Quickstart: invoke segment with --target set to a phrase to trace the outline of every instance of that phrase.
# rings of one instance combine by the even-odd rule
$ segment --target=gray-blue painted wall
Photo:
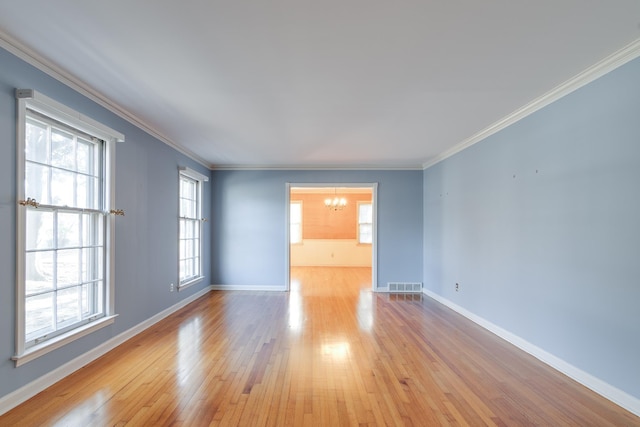
[[[195,293],[211,283],[210,268],[210,240],[205,238],[204,256],[205,281],[182,292],[169,292],[169,284],[178,280],[177,261],[178,166],[188,166],[208,176],[210,171],[93,102],[31,66],[4,50],[0,49],[0,398],[73,359]],[[116,146],[116,207],[126,210],[126,216],[116,219],[115,306],[118,317],[114,324],[17,368],[9,358],[14,355],[15,283],[15,221],[16,199],[15,184],[16,102],[14,96],[14,88],[32,88],[60,102],[125,134],[126,141]],[[210,188],[207,182],[204,194],[205,217],[210,217]],[[209,223],[205,223],[205,236],[210,234]]]
[[[215,285],[247,285],[283,288],[286,284],[286,189],[286,183],[378,183],[378,287],[390,281],[420,282],[422,275],[422,171],[312,171],[281,171],[213,170],[212,179],[213,219],[212,224],[212,280]]]
[[[458,305],[633,396],[640,397],[640,61],[635,60],[483,141],[424,171],[424,283],[427,288]],[[460,284],[460,292],[453,290],[456,282]]]

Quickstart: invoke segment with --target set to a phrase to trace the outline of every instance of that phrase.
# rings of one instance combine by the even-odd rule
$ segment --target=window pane
[[[28,162],[25,165],[25,196],[36,199],[40,204],[50,204],[49,194],[50,188],[50,177],[49,179],[50,168],[45,166],[38,165]]]
[[[180,279],[181,281],[185,279],[188,275],[189,274],[186,270],[186,261],[182,260],[181,259],[179,263]]]
[[[54,169],[52,171],[51,189],[52,199],[51,204],[59,206],[77,207],[74,201],[74,178],[76,174],[70,172]]]
[[[302,240],[302,202],[292,202],[290,205],[290,243],[300,243]]]
[[[102,248],[86,248],[82,250],[82,260],[81,265],[82,273],[81,280],[83,283],[95,281],[103,278],[102,276],[103,272],[102,265]]]
[[[48,163],[48,148],[47,127],[46,125],[29,119],[26,123],[25,155],[27,160],[35,161],[41,163]]]
[[[91,189],[90,184],[87,183],[87,177],[83,175],[76,175],[76,187],[75,191],[77,196],[77,199],[74,205],[79,208],[93,208],[92,204]]]
[[[103,226],[102,215],[95,213],[86,213],[82,215],[83,227],[82,225],[83,233],[82,240],[83,246],[102,246],[103,237]]]
[[[76,175],[76,187],[77,201],[75,206],[81,208],[100,209],[99,200],[100,195],[98,187],[98,178],[89,177],[84,175]]]
[[[57,252],[57,261],[56,265],[57,269],[57,285],[58,287],[71,284],[78,284],[80,281],[80,259],[81,251],[78,249],[72,249],[68,250],[61,250]]]
[[[195,229],[194,225],[194,221],[191,220],[186,223],[186,227],[185,238],[190,239],[194,237],[194,233]]]
[[[196,193],[196,187],[193,183],[187,182],[181,182],[180,207],[180,215],[186,217],[195,218],[198,214],[197,210],[198,204]]]
[[[185,252],[183,253],[184,257],[184,259],[188,259],[193,257],[194,256],[193,251],[193,240],[190,239],[185,241]]]
[[[86,177],[86,193],[82,193],[85,195],[78,197],[82,197],[87,208],[96,209],[101,209],[100,197],[101,198],[100,186],[100,182],[99,178]]]
[[[45,294],[26,298],[25,303],[25,323],[26,341],[32,340],[53,331],[54,330],[53,323],[53,301],[54,293]]]
[[[51,135],[51,165],[54,166],[72,170],[75,170],[75,147],[73,135],[60,129],[52,128]]]
[[[188,196],[188,192],[189,182],[186,177],[181,177],[180,184],[181,185],[180,190],[180,197],[185,198]]]
[[[201,224],[199,220],[195,220],[193,221],[194,231],[193,238],[197,240],[199,239],[200,235],[200,228]]]
[[[185,261],[187,265],[187,277],[191,277],[195,276],[195,270],[194,261],[192,258],[185,260]]]
[[[181,216],[189,218],[195,218],[196,216],[196,205],[195,201],[185,199],[181,199]]]
[[[59,212],[57,216],[58,220],[57,229],[57,237],[58,239],[57,244],[58,248],[72,247],[76,247],[80,246],[80,214],[76,213],[69,213]]]
[[[290,239],[291,243],[297,243],[301,242],[302,238],[301,237],[301,232],[300,228],[298,224],[293,224],[291,225],[290,234]]]
[[[81,294],[80,303],[81,317],[84,318],[88,317],[92,315],[94,306],[92,302],[93,301],[96,284],[85,284],[81,286]]]
[[[81,320],[81,289],[78,287],[72,287],[72,288],[61,290],[57,292],[57,327],[60,328],[64,327]]]
[[[104,281],[100,281],[93,284],[85,285],[83,287],[83,309],[85,313],[85,317],[104,313],[103,309],[104,305],[103,301],[104,299]]]
[[[26,209],[26,250],[43,249],[49,249],[54,247],[53,230],[53,212],[36,209]]]
[[[53,251],[47,251],[43,252],[29,252],[25,254],[25,280],[26,278],[25,289],[26,295],[30,295],[53,289]]]
[[[181,197],[192,200],[195,200],[196,196],[196,182],[186,177],[182,177],[182,188]]]
[[[84,173],[92,175],[96,175],[94,168],[94,158],[95,144],[89,141],[80,138],[78,139],[77,154],[77,168],[78,172]]]
[[[370,224],[363,224],[359,226],[359,239],[360,243],[372,243],[372,225]]]
[[[359,207],[359,223],[371,223],[373,222],[372,213],[372,205],[370,204],[360,204]]]
[[[299,203],[291,203],[290,210],[290,222],[293,223],[300,223],[302,219],[302,212],[301,207],[303,206]]]

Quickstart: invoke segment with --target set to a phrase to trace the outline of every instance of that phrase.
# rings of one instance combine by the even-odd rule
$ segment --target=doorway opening
[[[287,291],[290,291],[292,267],[355,267],[370,268],[371,276],[371,290],[376,291],[377,284],[377,183],[334,183],[302,184],[286,183],[287,228],[286,281]]]

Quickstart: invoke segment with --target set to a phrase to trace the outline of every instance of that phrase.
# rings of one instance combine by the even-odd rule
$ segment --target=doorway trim
[[[290,251],[290,212],[291,188],[362,188],[371,190],[372,200],[372,214],[373,218],[372,233],[372,245],[371,276],[372,291],[377,291],[377,279],[378,275],[377,260],[377,221],[378,201],[377,197],[378,183],[315,183],[293,183],[287,182],[285,185],[286,192],[285,197],[285,239],[286,246],[285,251],[285,291],[290,291],[290,270],[291,266]]]

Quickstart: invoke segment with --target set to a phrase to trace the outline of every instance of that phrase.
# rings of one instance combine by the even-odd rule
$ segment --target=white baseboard
[[[146,329],[204,295],[212,290],[212,286],[208,286],[202,290],[155,315],[135,326],[125,331],[96,347],[26,385],[0,398],[0,416],[39,393],[52,385],[105,354]]]
[[[278,292],[286,292],[287,288],[284,286],[274,286],[276,285],[268,286],[246,285],[222,285],[211,285],[211,290],[234,291],[255,291]]]
[[[629,394],[584,371],[532,344],[518,336],[504,329],[473,313],[445,298],[427,289],[423,289],[424,294],[448,307],[489,331],[533,356],[548,365],[616,404],[640,417],[640,399]]]

